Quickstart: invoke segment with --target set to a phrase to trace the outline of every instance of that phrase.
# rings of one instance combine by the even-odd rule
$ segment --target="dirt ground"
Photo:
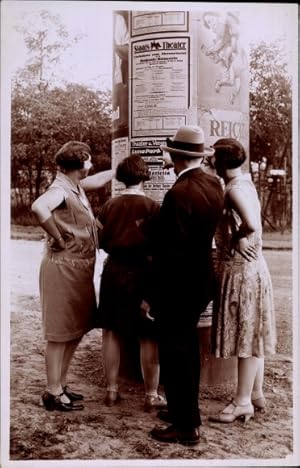
[[[190,448],[177,444],[162,444],[151,439],[148,434],[153,427],[160,424],[155,414],[144,413],[142,405],[144,396],[142,383],[121,380],[121,393],[124,398],[119,405],[109,409],[103,405],[105,386],[101,357],[101,330],[93,330],[84,337],[77,351],[70,370],[70,383],[73,388],[85,395],[83,411],[71,413],[47,412],[41,405],[40,396],[45,387],[44,354],[44,343],[41,332],[40,307],[38,292],[38,274],[43,246],[43,241],[11,240],[10,284],[11,290],[11,316],[10,355],[11,374],[10,391],[10,419],[7,423],[10,439],[9,460],[107,460],[139,460],[195,460],[202,464],[207,460],[220,460],[220,465],[225,460],[263,460],[265,464],[275,459],[282,460],[282,464],[290,464],[295,454],[293,443],[293,373],[292,278],[292,252],[270,250],[265,253],[273,280],[277,318],[278,341],[277,354],[266,360],[265,379],[265,393],[268,403],[267,414],[256,414],[254,419],[245,424],[239,421],[228,425],[222,425],[208,421],[208,415],[218,411],[230,398],[230,386],[210,387],[201,388],[200,401],[203,423],[200,430],[201,438],[199,445]],[[101,267],[100,257],[94,278],[98,284]]]

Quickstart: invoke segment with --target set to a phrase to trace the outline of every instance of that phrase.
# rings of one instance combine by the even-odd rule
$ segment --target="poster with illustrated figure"
[[[205,74],[209,74],[214,79],[203,81],[201,79],[201,72],[198,76],[198,89],[202,88],[197,98],[203,102],[204,96],[215,106],[217,101],[223,106],[221,107],[230,109],[240,105],[248,95],[248,62],[247,53],[241,37],[240,16],[238,12],[229,12],[205,11],[200,16],[198,35],[199,54],[198,59],[198,67],[205,70]]]
[[[129,46],[128,15],[128,11],[115,11],[113,17],[113,76],[112,111],[112,130],[113,138],[116,138],[128,136],[128,113],[129,109],[128,76]]]
[[[197,24],[195,35],[197,46],[197,106],[198,124],[204,129],[209,144],[213,144],[218,138],[225,138],[229,137],[238,139],[245,147],[248,153],[249,143],[249,72],[248,53],[242,33],[243,30],[239,11],[228,11],[224,9],[216,11],[210,10],[204,10],[195,14],[195,24]]]

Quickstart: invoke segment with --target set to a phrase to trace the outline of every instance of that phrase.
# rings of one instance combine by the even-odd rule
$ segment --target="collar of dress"
[[[122,195],[136,195],[145,196],[145,195],[144,191],[137,189],[125,188],[127,189],[122,190]]]
[[[70,189],[78,195],[82,194],[81,193],[81,189],[79,185],[75,185],[71,179],[68,176],[61,172],[58,172],[56,176],[56,179],[62,182],[67,185]]]

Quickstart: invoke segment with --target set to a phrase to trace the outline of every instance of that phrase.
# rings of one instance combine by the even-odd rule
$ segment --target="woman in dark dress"
[[[153,408],[165,406],[165,399],[157,393],[159,382],[159,370],[158,351],[155,336],[155,326],[152,317],[141,310],[141,305],[146,291],[151,265],[151,232],[160,208],[158,203],[145,196],[143,189],[144,180],[149,180],[148,166],[139,155],[133,155],[124,159],[117,167],[116,178],[127,186],[120,195],[107,201],[101,209],[98,219],[103,227],[100,237],[100,247],[109,254],[103,270],[101,281],[99,306],[100,320],[100,325],[103,329],[103,357],[107,383],[107,393],[104,401],[107,406],[111,406],[119,400],[118,381],[120,361],[120,352],[121,336],[138,336],[140,341],[140,359],[146,394],[144,406],[145,410],[149,411]]]

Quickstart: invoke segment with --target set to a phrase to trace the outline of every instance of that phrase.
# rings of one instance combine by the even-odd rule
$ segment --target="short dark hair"
[[[84,161],[88,159],[91,155],[91,150],[88,144],[78,141],[69,141],[64,144],[58,151],[55,156],[55,160],[57,165],[67,171],[82,169],[84,166]]]
[[[116,179],[119,181],[125,183],[126,187],[140,183],[141,181],[145,181],[150,179],[149,170],[148,166],[145,162],[140,155],[131,155],[122,160],[118,165],[116,171]]]
[[[230,169],[238,168],[243,164],[246,159],[246,153],[244,148],[238,140],[231,138],[223,138],[216,141],[213,146],[215,150],[215,162],[216,168],[222,168],[223,170]]]

